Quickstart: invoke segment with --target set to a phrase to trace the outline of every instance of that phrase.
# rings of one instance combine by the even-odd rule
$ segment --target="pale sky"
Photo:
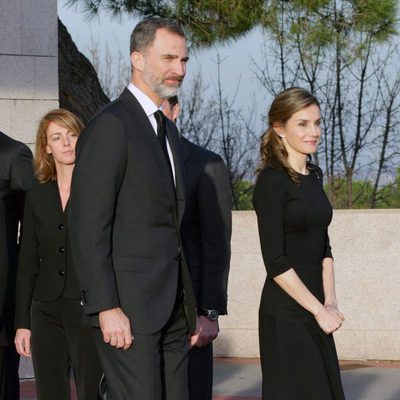
[[[239,88],[235,103],[236,107],[245,112],[254,106],[253,97],[256,101],[256,128],[260,135],[264,127],[263,118],[271,100],[266,97],[266,92],[255,79],[254,74],[250,69],[250,61],[251,57],[261,61],[260,50],[264,39],[261,30],[255,30],[248,35],[238,41],[190,54],[190,59],[185,80],[186,86],[197,72],[201,70],[203,77],[203,82],[208,85],[211,92],[215,86],[217,78],[217,66],[216,61],[218,52],[224,61],[221,68],[223,90],[228,96],[233,96],[240,79]],[[107,42],[110,49],[116,53],[120,50],[122,54],[126,54],[126,62],[129,66],[129,39],[131,32],[137,21],[133,18],[123,17],[120,21],[110,18],[105,14],[88,22],[80,11],[73,7],[67,9],[64,5],[66,0],[58,0],[58,14],[61,20],[67,28],[79,50],[87,56],[91,43],[91,38],[104,48]],[[182,90],[186,90],[184,85]]]

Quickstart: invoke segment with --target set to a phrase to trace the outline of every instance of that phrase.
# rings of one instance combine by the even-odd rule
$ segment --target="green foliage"
[[[400,208],[400,167],[397,171],[397,175],[394,183],[385,186],[379,191],[378,196],[378,201],[377,208]]]
[[[375,208],[400,208],[400,167],[397,172],[396,180],[392,183],[385,185],[378,189],[376,196],[376,203]],[[357,180],[352,182],[353,206],[354,209],[366,209],[371,208],[373,192],[373,185],[371,181],[365,180]],[[333,184],[334,192],[328,196],[334,209],[344,209],[348,208],[348,192],[347,183],[344,178],[335,178]],[[329,188],[326,185],[325,189],[328,194]]]
[[[234,40],[246,34],[257,25],[263,12],[264,0],[258,0],[65,0],[68,5],[78,5],[90,17],[97,14],[103,10],[116,17],[128,12],[141,17],[158,16],[176,19],[180,25],[184,27],[193,46],[209,46],[215,43],[230,40]]]
[[[391,208],[400,208],[400,169],[399,167],[395,181],[381,187],[376,194],[376,208],[380,209]],[[371,208],[373,192],[373,185],[371,181],[365,180],[357,180],[352,182],[353,199],[354,203],[352,208],[357,209],[367,209]],[[254,185],[251,181],[241,180],[234,185],[234,191],[233,195],[237,205],[236,210],[253,210],[252,200]],[[334,181],[334,194],[329,196],[332,205],[334,209],[346,209],[348,204],[347,193],[347,184],[344,178],[336,178]],[[328,193],[329,189],[326,185],[324,190]]]
[[[143,17],[147,17],[157,15],[166,17],[171,16],[171,9],[169,1],[161,0],[65,0],[67,5],[76,5],[90,18],[98,14],[102,10],[115,17],[119,17],[123,14],[134,14]]]
[[[306,9],[312,12],[316,12],[320,10],[323,7],[325,7],[329,5],[330,0],[292,0],[292,3],[293,7],[297,8]]]
[[[373,186],[371,182],[367,181],[352,181],[353,208],[357,209],[370,208],[371,197],[373,190]],[[329,196],[333,208],[338,209],[344,209],[348,208],[348,192],[347,183],[344,178],[335,178],[333,184],[334,191]],[[327,186],[325,189],[328,194]]]
[[[245,180],[240,181],[235,183],[233,190],[234,204],[237,204],[236,210],[253,210],[252,199],[253,191],[254,187],[253,183]]]
[[[176,0],[175,16],[178,22],[184,26],[194,44],[202,46],[208,46],[213,44],[218,41],[233,40],[238,38],[251,30],[258,23],[259,17],[263,10],[263,1],[259,0]]]
[[[250,31],[256,26],[260,25],[276,34],[281,34],[283,28],[288,33],[297,35],[301,34],[305,41],[305,45],[327,45],[333,41],[335,32],[347,36],[350,31],[357,32],[364,32],[374,36],[377,41],[385,40],[395,33],[397,0],[293,0],[289,1],[281,0],[121,0],[65,0],[67,5],[78,5],[89,17],[97,14],[100,10],[104,10],[112,15],[117,17],[127,12],[141,17],[158,16],[174,18],[187,30],[193,44],[200,46],[210,46],[217,42],[237,39]]]
[[[379,41],[386,40],[391,35],[396,33],[394,26],[396,22],[397,8],[397,0],[382,0],[378,1],[374,0],[359,0],[357,1],[351,1],[351,6],[354,7],[354,12],[351,21],[356,29],[368,33],[372,33],[376,40]]]
[[[264,11],[265,18],[263,26],[273,32],[283,28],[282,21],[286,24],[286,31],[296,35],[301,35],[307,43],[317,45],[326,45],[333,43],[334,39],[339,37],[345,43],[351,44],[345,39],[356,33],[365,33],[378,41],[385,41],[396,32],[395,28],[397,11],[397,0],[345,0],[341,1],[333,0],[293,0],[289,2],[278,0],[271,0]]]

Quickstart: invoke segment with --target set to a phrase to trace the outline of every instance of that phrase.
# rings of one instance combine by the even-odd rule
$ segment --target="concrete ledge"
[[[400,242],[399,238],[400,210],[335,210],[333,221],[330,228],[330,235],[335,262],[336,286],[340,307],[346,318],[345,324],[335,336],[339,357],[343,359],[361,359],[400,360],[400,319],[398,315],[400,308]],[[253,357],[259,355],[257,321],[260,296],[266,274],[259,245],[256,217],[253,211],[238,211],[233,213],[233,228],[231,270],[229,281],[229,316],[220,318],[221,335],[215,343],[215,353],[220,356],[237,357]]]
[[[400,224],[400,210],[356,210],[342,211],[334,211],[334,217],[330,232],[330,236],[335,260],[336,282],[338,296],[341,308],[346,317],[346,321],[343,327],[335,336],[339,358],[343,360],[400,360],[400,321],[398,314],[400,307],[400,297],[398,293],[400,286],[400,243],[398,235]],[[258,357],[258,310],[260,297],[266,274],[260,250],[255,212],[250,211],[233,212],[232,255],[228,294],[229,304],[229,315],[220,318],[220,335],[215,342],[214,351],[215,356],[234,357]],[[32,377],[30,362],[24,359],[21,366],[21,377]]]

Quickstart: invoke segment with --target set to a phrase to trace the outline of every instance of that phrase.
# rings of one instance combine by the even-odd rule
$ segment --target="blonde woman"
[[[70,370],[73,370],[79,400],[96,400],[98,396],[98,385],[101,375],[101,369],[92,335],[92,328],[84,323],[78,283],[70,255],[68,233],[68,205],[72,174],[75,162],[75,146],[83,125],[78,117],[66,110],[59,109],[48,112],[40,121],[36,139],[35,172],[40,183],[27,193],[24,216],[23,230],[17,281],[17,300],[15,345],[19,354],[30,358],[32,354],[38,399],[43,400],[70,400]]]
[[[269,111],[269,127],[261,141],[261,163],[253,198],[253,202],[257,215],[260,240],[267,276],[262,295],[259,313],[260,352],[263,377],[262,398],[266,400],[344,400],[337,356],[332,333],[341,327],[345,317],[339,311],[335,290],[333,262],[327,230],[332,217],[332,208],[323,190],[321,170],[308,162],[309,156],[316,152],[321,135],[321,124],[320,108],[316,98],[302,88],[289,88],[276,96]]]

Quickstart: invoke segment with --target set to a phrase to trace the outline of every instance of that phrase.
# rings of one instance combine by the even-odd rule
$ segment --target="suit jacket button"
[[[65,275],[65,271],[63,270],[59,270],[59,272],[58,272],[60,276],[64,276]]]
[[[177,261],[180,261],[181,257],[180,253],[179,255],[178,253],[175,257],[176,262]]]
[[[61,253],[61,254],[65,252],[65,251],[64,247],[59,247],[59,253]]]
[[[58,227],[59,230],[63,230],[64,229],[64,225],[63,224],[59,224]]]

